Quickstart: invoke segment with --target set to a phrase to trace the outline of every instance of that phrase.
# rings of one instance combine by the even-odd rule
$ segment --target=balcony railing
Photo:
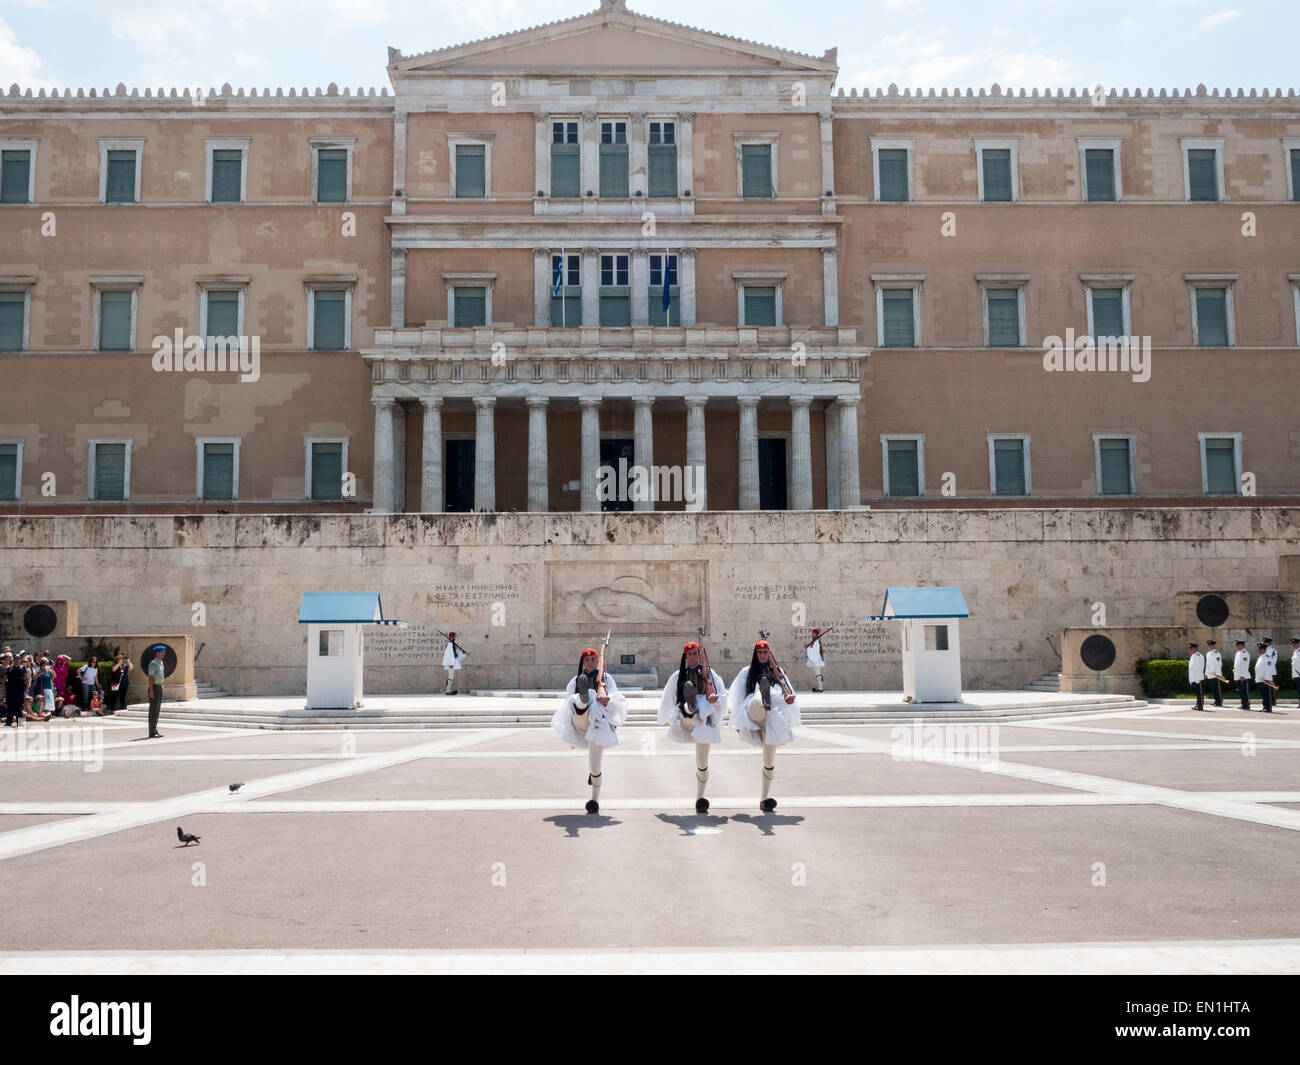
[[[453,328],[438,326],[375,329],[373,343],[362,353],[378,357],[401,357],[403,352],[491,352],[495,344],[502,344],[511,352],[563,351],[566,355],[622,351],[701,352],[735,349],[788,354],[795,343],[802,343],[810,353],[828,349],[844,355],[846,348],[858,349],[856,328],[780,326],[776,327],[718,326],[652,327],[502,327]]]

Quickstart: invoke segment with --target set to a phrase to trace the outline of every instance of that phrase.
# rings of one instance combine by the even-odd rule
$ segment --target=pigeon
[[[177,831],[178,838],[187,848],[190,843],[196,843],[202,838],[196,835],[185,833],[179,825]]]
[[[239,790],[243,785],[244,787],[244,782],[240,782],[238,783],[232,783],[228,785],[229,791],[233,793]]]

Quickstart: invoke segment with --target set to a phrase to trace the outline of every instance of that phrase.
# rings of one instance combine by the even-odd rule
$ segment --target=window
[[[1017,161],[1018,145],[1015,140],[1003,139],[976,139],[976,145],[979,164],[977,169],[980,199],[984,202],[1015,202],[1018,198]]]
[[[90,451],[88,484],[90,488],[90,499],[95,501],[129,500],[129,485],[131,440],[94,440],[89,442]]]
[[[872,138],[876,196],[878,202],[908,202],[911,198],[911,183],[910,179],[912,140]]]
[[[197,499],[202,500],[237,500],[239,446],[239,438],[198,438],[197,443]]]
[[[551,170],[551,196],[558,198],[580,198],[580,147],[578,133],[578,122],[572,120],[552,121]]]
[[[1099,494],[1136,494],[1135,467],[1135,452],[1136,440],[1135,436],[1112,436],[1094,435],[1094,444],[1096,452],[1096,474]]]
[[[448,138],[451,173],[450,178],[451,194],[457,198],[486,198],[491,196],[491,187],[492,134],[476,134],[472,135],[450,134]]]
[[[320,629],[319,636],[318,657],[342,657],[344,653],[344,629]]]
[[[242,335],[243,288],[204,288],[203,293],[203,320],[201,328],[207,345],[211,345],[217,338],[237,338]]]
[[[997,436],[990,434],[988,440],[990,479],[991,488],[994,495],[1011,495],[1022,496],[1030,494],[1029,440],[1028,435],[1011,435]]]
[[[144,144],[144,140],[100,140],[100,202],[108,204],[128,204],[140,202],[140,159]]]
[[[207,159],[207,198],[210,203],[243,203],[246,198],[246,164],[249,139],[235,139],[231,140],[205,140]]]
[[[747,145],[741,146],[742,160],[742,198],[773,198],[775,194],[771,160],[773,148],[769,145]]]
[[[949,627],[945,625],[925,625],[924,629],[925,651],[949,651]]]
[[[782,288],[788,273],[764,271],[734,271],[732,275],[737,287],[737,320],[740,325],[753,327],[778,326],[782,325]]]
[[[676,122],[656,120],[649,123],[648,151],[648,196],[653,197],[674,197],[678,195],[677,164]]]
[[[1287,168],[1289,199],[1293,201],[1300,201],[1300,146],[1292,146],[1287,149]]]
[[[915,286],[877,285],[876,295],[878,331],[878,347],[914,347],[918,345],[918,307],[917,292]]]
[[[904,436],[882,435],[883,483],[885,496],[914,497],[924,495],[924,468],[923,449],[924,435]]]
[[[1232,302],[1232,286],[1229,282],[1215,283],[1211,282],[1192,284],[1192,313],[1194,345],[1204,347],[1227,347],[1235,344]]]
[[[30,288],[0,290],[0,351],[16,351],[25,350],[27,346],[27,315]]]
[[[649,325],[654,326],[681,326],[678,260],[677,254],[650,254],[649,259]]]
[[[0,141],[0,204],[26,204],[34,201],[34,166],[36,141]]]
[[[765,285],[746,285],[743,290],[744,308],[744,325],[761,327],[777,325],[776,310],[776,287]]]
[[[1024,313],[1023,286],[1007,287],[989,285],[984,287],[984,316],[985,346],[990,347],[1018,347],[1024,345]]]
[[[306,442],[306,466],[305,483],[307,487],[307,498],[311,500],[337,500],[342,498],[342,481],[346,470],[348,441],[344,439],[319,439],[309,438]]]
[[[1223,197],[1222,140],[1184,138],[1181,142],[1184,158],[1185,195],[1188,202],[1219,202]]]
[[[356,138],[330,139],[313,139],[311,143],[313,154],[313,201],[321,203],[348,202],[352,199],[351,180],[352,172],[351,159]]]
[[[94,294],[96,302],[96,348],[101,351],[129,351],[135,348],[135,335],[136,287],[108,287],[104,285],[96,285]]]
[[[455,286],[452,290],[453,294],[452,307],[452,326],[458,328],[483,327],[487,325],[487,288],[480,286]]]
[[[350,290],[345,288],[310,287],[308,293],[310,334],[308,340],[309,350],[346,350],[350,345]]]
[[[1088,302],[1088,333],[1095,340],[1107,338],[1121,338],[1128,335],[1127,310],[1127,290],[1122,287],[1089,286],[1087,290]]]
[[[557,327],[575,327],[582,325],[581,308],[581,257],[577,254],[551,255],[551,272],[550,325]]]
[[[610,120],[600,122],[599,173],[600,197],[625,198],[629,196],[629,177],[627,127],[626,121]]]
[[[1082,199],[1087,202],[1117,202],[1122,199],[1120,171],[1120,151],[1121,143],[1120,139],[1080,138],[1078,142],[1080,155],[1082,182]]]
[[[1236,494],[1241,484],[1242,467],[1241,450],[1241,434],[1222,434],[1198,433],[1201,448],[1202,492],[1206,494]]]
[[[1292,283],[1296,327],[1297,345],[1300,346],[1300,275],[1290,275],[1290,279]]]
[[[0,500],[18,500],[21,496],[21,474],[23,441],[18,440],[0,440]]]
[[[600,259],[599,321],[600,326],[621,327],[630,325],[629,255],[625,254],[601,254]]]

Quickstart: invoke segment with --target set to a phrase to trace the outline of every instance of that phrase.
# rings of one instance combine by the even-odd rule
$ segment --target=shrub
[[[1173,697],[1193,694],[1187,678],[1187,659],[1139,659],[1136,664],[1136,671],[1140,679],[1144,695],[1152,698]],[[1294,686],[1289,659],[1279,655],[1275,682],[1280,689]],[[1231,658],[1225,652],[1224,675],[1232,683]],[[1253,675],[1254,658],[1252,656],[1252,690],[1254,690]]]

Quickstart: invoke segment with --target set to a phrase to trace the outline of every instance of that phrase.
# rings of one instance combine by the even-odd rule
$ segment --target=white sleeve
[[[628,706],[626,697],[619,692],[614,679],[607,671],[604,676],[606,692],[609,697],[609,705],[605,708],[607,718],[612,727],[617,727],[622,725],[627,716]]]
[[[657,721],[658,725],[669,725],[672,721],[672,713],[676,698],[676,689],[677,679],[680,671],[674,671],[664,688],[659,706]]]
[[[747,664],[739,672],[728,690],[727,701],[727,711],[726,720],[729,725],[739,716],[743,713],[743,705],[745,697],[745,686],[749,668]]]

